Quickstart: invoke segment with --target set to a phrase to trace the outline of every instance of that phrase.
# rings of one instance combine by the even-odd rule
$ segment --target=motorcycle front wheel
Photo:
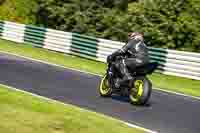
[[[105,74],[101,80],[99,87],[99,90],[100,96],[104,97],[108,97],[111,96],[112,92],[112,89],[109,85],[108,78],[107,74],[106,76]]]

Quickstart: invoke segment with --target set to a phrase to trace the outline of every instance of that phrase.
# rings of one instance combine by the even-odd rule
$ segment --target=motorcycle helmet
[[[142,36],[144,36],[142,32],[132,32],[128,34],[128,39],[130,40],[134,39],[132,40],[139,40],[143,41],[144,39],[144,37]]]

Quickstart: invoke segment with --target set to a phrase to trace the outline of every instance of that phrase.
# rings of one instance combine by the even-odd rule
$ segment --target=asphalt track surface
[[[154,89],[148,106],[142,106],[144,107],[130,105],[126,97],[114,96],[110,98],[103,98],[99,97],[97,88],[100,81],[100,77],[80,72],[49,65],[33,61],[28,60],[23,58],[0,53],[0,84],[3,84],[17,88],[20,88],[26,91],[33,93],[63,102],[68,103],[82,107],[93,111],[102,113],[125,121],[146,128],[159,132],[164,133],[200,133],[200,100],[159,91]]]

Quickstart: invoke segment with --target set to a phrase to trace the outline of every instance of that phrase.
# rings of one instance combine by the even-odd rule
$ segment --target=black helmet
[[[129,40],[133,39],[136,40],[134,39],[139,40],[144,40],[144,36],[142,32],[132,32],[128,34],[128,38]]]

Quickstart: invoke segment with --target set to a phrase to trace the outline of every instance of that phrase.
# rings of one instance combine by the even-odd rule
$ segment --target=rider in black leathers
[[[126,81],[129,80],[130,82],[133,78],[130,73],[129,74],[128,68],[130,68],[133,70],[134,70],[138,67],[142,66],[148,63],[149,63],[148,49],[144,42],[144,40],[143,33],[136,32],[132,32],[134,33],[129,34],[128,41],[122,48],[116,51],[107,57],[107,62],[114,62],[112,61],[116,58],[115,57],[119,56],[123,57],[121,59],[116,61],[113,63],[115,67],[119,70],[123,77],[122,79],[117,78],[115,86],[117,88]]]

